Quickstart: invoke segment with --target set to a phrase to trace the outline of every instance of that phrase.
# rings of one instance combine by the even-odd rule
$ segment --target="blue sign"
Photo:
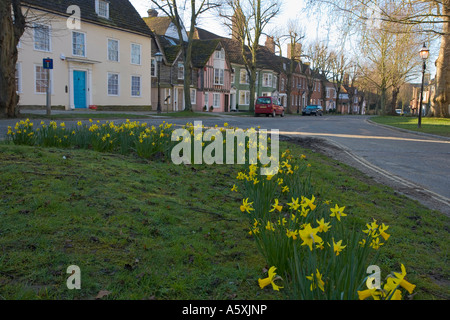
[[[48,58],[44,58],[43,61],[43,68],[46,69],[53,69],[53,59]]]

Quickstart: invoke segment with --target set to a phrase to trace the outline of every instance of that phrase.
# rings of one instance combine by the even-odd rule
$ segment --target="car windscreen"
[[[256,104],[271,104],[271,98],[258,98]]]

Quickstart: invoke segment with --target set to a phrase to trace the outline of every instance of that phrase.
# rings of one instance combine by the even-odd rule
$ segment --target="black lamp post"
[[[160,65],[162,61],[163,56],[161,52],[156,52],[154,56],[155,56],[158,67],[157,74],[158,87],[158,91],[157,112],[158,114],[161,113],[160,87]]]
[[[424,80],[426,68],[426,60],[428,59],[429,55],[429,50],[424,43],[423,47],[422,48],[419,53],[420,56],[423,61],[422,79],[420,99],[418,109],[418,128],[421,128],[422,108],[423,97],[424,85]]]

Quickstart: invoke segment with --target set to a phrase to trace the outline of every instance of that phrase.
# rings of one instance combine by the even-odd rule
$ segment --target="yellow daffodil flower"
[[[319,232],[326,232],[331,228],[330,223],[330,222],[325,223],[324,220],[324,218],[323,217],[320,221],[318,220],[315,221],[317,222],[319,226],[318,227]]]
[[[289,238],[291,238],[292,236],[293,240],[296,240],[298,235],[298,231],[297,230],[293,231],[292,231],[288,229],[286,229],[286,236]]]
[[[333,241],[333,250],[335,253],[337,257],[339,254],[346,246],[342,246],[342,240],[341,240],[336,243],[334,242],[334,238]]]
[[[274,225],[269,221],[267,221],[266,228],[265,226],[266,230],[272,231],[275,231]]]
[[[270,212],[274,212],[275,210],[279,210],[277,211],[281,212],[283,207],[280,204],[279,206],[279,202],[278,199],[275,199],[275,203],[272,205],[272,209],[268,211]]]
[[[233,183],[233,187],[231,189],[232,192],[238,192],[237,186],[234,184]]]
[[[371,297],[375,300],[380,300],[380,296],[383,294],[375,289],[377,288],[371,288],[373,289],[369,289],[361,291],[357,291],[359,299],[360,300],[364,300],[370,297]]]
[[[385,243],[380,243],[379,238],[374,238],[376,239],[373,239],[369,246],[376,250],[377,250]]]
[[[309,199],[305,197],[302,196],[302,200],[301,202],[304,207],[305,207],[309,206],[312,212],[316,207],[316,205],[314,205],[315,198],[314,194],[311,199]]]
[[[289,209],[293,210],[297,210],[300,206],[299,202],[298,204],[299,198],[293,199],[295,198],[292,198],[292,202],[291,203],[287,203],[289,207]]]
[[[324,291],[324,281],[322,280],[322,276],[319,271],[320,270],[316,269],[316,275],[314,279],[314,274],[311,274],[311,276],[307,276],[305,277],[309,280],[313,282],[312,283],[310,287],[310,290],[313,291],[313,289],[319,287],[320,290]],[[316,282],[315,280],[317,280],[317,284]]]
[[[280,288],[284,288],[283,287],[276,285],[274,281],[280,278],[281,277],[277,277],[277,275],[275,272],[276,268],[273,266],[269,269],[268,276],[269,277],[262,279],[258,279],[258,282],[261,289],[262,289],[267,286],[267,285],[272,284],[273,290],[279,291]]]
[[[253,202],[249,203],[248,202],[248,198],[244,199],[243,198],[243,203],[240,207],[240,209],[243,213],[244,212],[250,213],[250,211],[254,211],[254,209],[252,207]]]
[[[332,213],[329,215],[332,217],[336,217],[340,222],[340,218],[346,216],[348,216],[343,212],[346,206],[340,207],[339,207],[336,203],[335,208],[330,208],[330,209]]]
[[[393,282],[398,284],[408,291],[411,294],[415,288],[417,286],[410,283],[404,279],[406,275],[406,270],[404,265],[402,263],[401,266],[402,273],[398,273],[394,272],[395,277],[396,277]]]
[[[317,235],[318,229],[319,228],[312,228],[310,224],[308,224],[303,228],[305,229],[300,230],[299,233],[300,236],[303,241],[302,245],[308,245],[310,249],[311,250],[312,250],[312,246],[314,243],[318,243],[322,242],[322,238]]]

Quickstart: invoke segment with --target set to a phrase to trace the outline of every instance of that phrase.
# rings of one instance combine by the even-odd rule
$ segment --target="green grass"
[[[230,191],[240,166],[176,166],[170,163],[148,161],[136,157],[82,150],[74,150],[6,145],[0,145],[0,182],[3,187],[0,197],[0,299],[94,299],[102,289],[111,292],[104,299],[283,299],[282,293],[259,289],[257,279],[267,276],[262,270],[266,265],[253,240],[248,234],[248,218],[239,211],[241,196]],[[350,220],[360,226],[374,218],[389,225],[390,239],[382,249],[379,264],[385,277],[390,271],[400,271],[400,263],[406,264],[408,280],[417,285],[415,299],[450,299],[448,258],[449,246],[449,219],[439,212],[432,211],[384,186],[375,183],[350,167],[298,146],[282,143],[281,149],[288,147],[296,154],[305,154],[312,167],[312,181],[318,191],[316,196],[345,206]],[[81,290],[68,290],[66,268],[74,263],[81,268]]]
[[[450,137],[450,118],[436,118],[422,117],[421,128],[418,128],[418,118],[416,117],[385,116],[378,116],[376,117],[372,117],[371,120],[377,123],[388,125],[404,129],[425,133],[437,135],[446,137]]]

